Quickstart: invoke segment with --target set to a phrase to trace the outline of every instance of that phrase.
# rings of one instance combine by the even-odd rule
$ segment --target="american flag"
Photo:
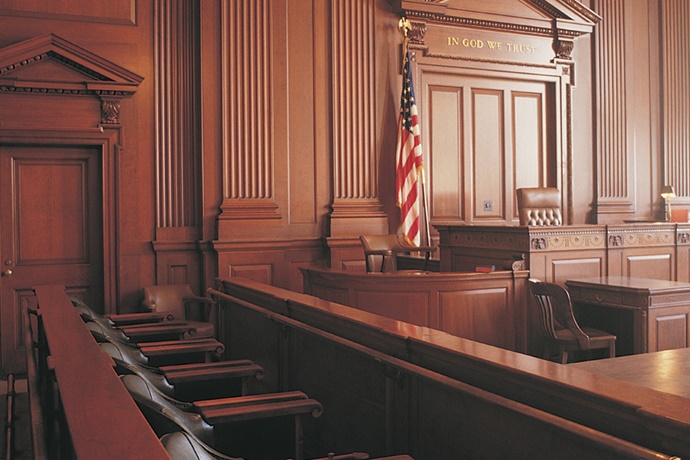
[[[405,43],[404,55],[403,78],[400,112],[398,122],[398,140],[396,158],[396,181],[397,203],[401,210],[402,230],[405,238],[409,243],[419,246],[421,241],[420,208],[421,198],[420,185],[423,163],[420,130],[408,50]]]

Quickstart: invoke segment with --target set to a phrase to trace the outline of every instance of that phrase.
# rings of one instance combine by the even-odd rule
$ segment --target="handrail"
[[[34,288],[41,317],[39,336],[45,343],[41,344],[50,354],[50,362],[54,370],[51,376],[38,376],[42,382],[50,382],[58,388],[42,388],[42,397],[50,393],[59,395],[60,403],[50,407],[59,407],[57,414],[46,414],[49,418],[46,424],[50,456],[55,456],[57,452],[68,453],[65,457],[81,459],[117,459],[132,458],[165,459],[170,458],[158,438],[116,374],[111,359],[101,351],[67,296],[63,286],[49,285]]]

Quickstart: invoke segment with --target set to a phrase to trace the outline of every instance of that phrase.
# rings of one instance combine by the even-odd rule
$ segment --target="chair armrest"
[[[187,339],[185,340],[179,340],[152,342],[147,342],[140,345],[140,350],[146,355],[150,357],[155,356],[168,356],[178,354],[206,352],[213,352],[218,355],[222,354],[224,350],[224,345],[220,342],[214,339]]]
[[[289,415],[295,415],[310,414],[314,417],[319,417],[323,411],[323,407],[320,402],[307,397],[304,393],[297,391],[278,393],[211,400],[198,401],[192,404],[207,422],[212,425],[264,418],[270,418]]]
[[[264,376],[264,372],[263,367],[248,360],[238,360],[236,361],[222,361],[207,363],[197,363],[185,365],[163,366],[159,368],[166,378],[172,384],[217,380],[253,377],[257,380],[262,380]]]
[[[149,341],[160,340],[166,337],[171,337],[178,336],[179,340],[183,338],[185,334],[193,335],[196,330],[193,326],[184,323],[174,324],[165,323],[163,324],[156,324],[148,326],[128,327],[121,327],[120,329],[133,341]]]
[[[173,315],[166,312],[144,312],[140,313],[129,313],[108,315],[108,317],[116,326],[129,325],[143,323],[152,323],[161,322],[165,320],[170,320],[174,319]]]

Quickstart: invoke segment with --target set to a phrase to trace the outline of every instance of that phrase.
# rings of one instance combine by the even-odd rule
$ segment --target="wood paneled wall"
[[[514,187],[550,183],[560,187],[571,223],[619,222],[629,218],[661,217],[660,186],[673,181],[681,206],[688,197],[688,92],[687,3],[681,0],[500,1],[342,0],[203,0],[110,2],[108,7],[78,0],[60,3],[0,1],[0,48],[51,32],[144,78],[134,97],[122,100],[118,117],[121,136],[110,183],[116,184],[108,230],[115,240],[109,254],[114,273],[105,283],[119,308],[133,308],[140,300],[142,285],[188,281],[199,291],[217,276],[245,276],[300,291],[302,283],[299,267],[322,265],[351,269],[362,268],[358,234],[396,232],[398,219],[393,187],[394,154],[400,86],[400,32],[396,26],[402,12],[412,20],[415,79],[428,167],[432,221],[515,223]],[[11,126],[8,114],[42,110],[38,95],[0,94],[4,127]],[[81,125],[90,118],[77,112],[65,117],[56,104],[54,126]],[[50,113],[25,118],[27,130],[48,129]],[[522,45],[522,50],[505,55],[488,49],[488,41]],[[485,48],[463,46],[463,38],[483,41]]]

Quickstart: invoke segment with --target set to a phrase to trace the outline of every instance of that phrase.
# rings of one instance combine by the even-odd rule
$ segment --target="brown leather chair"
[[[425,246],[416,247],[406,242],[403,237],[393,234],[386,235],[361,235],[359,238],[361,242],[365,257],[366,268],[367,272],[394,272],[398,270],[397,255],[402,253],[425,252],[425,262],[424,271],[432,252],[437,248]]]
[[[198,338],[207,338],[215,336],[214,325],[209,322],[212,308],[216,304],[211,298],[195,295],[188,284],[171,284],[167,285],[157,285],[144,287],[144,298],[143,305],[149,312],[164,312],[169,313],[177,319],[184,320],[194,327],[193,337]],[[197,307],[196,311],[192,310],[193,305]]]
[[[560,206],[560,193],[558,189],[553,187],[535,187],[533,188],[520,188],[516,190],[517,196],[518,208],[520,225],[535,226],[559,226],[563,224]]]
[[[546,341],[546,345],[544,353],[544,359],[551,359],[554,351],[558,351],[558,360],[563,364],[567,363],[571,352],[598,349],[608,349],[608,357],[615,357],[615,348],[616,336],[593,328],[585,327],[580,327],[575,318],[569,293],[565,288],[557,284],[544,282],[534,279],[529,279],[530,288],[538,307],[541,330]]]

